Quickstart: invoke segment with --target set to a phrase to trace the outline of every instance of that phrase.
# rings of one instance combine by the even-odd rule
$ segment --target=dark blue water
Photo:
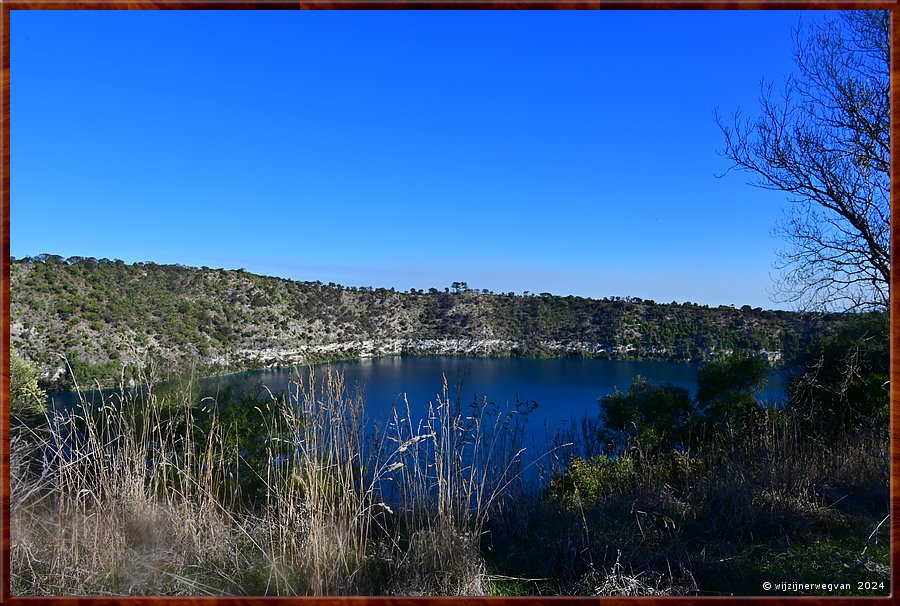
[[[674,362],[552,359],[482,358],[443,356],[417,357],[400,356],[331,363],[330,368],[341,373],[350,392],[362,390],[365,401],[365,411],[370,429],[384,428],[390,420],[392,407],[400,403],[403,411],[408,401],[413,420],[426,417],[429,403],[437,404],[446,377],[450,401],[465,414],[472,402],[498,404],[500,410],[514,408],[517,401],[531,404],[521,442],[529,451],[521,458],[527,463],[546,451],[557,432],[566,430],[586,416],[595,418],[600,411],[598,399],[617,390],[626,391],[637,376],[648,378],[656,385],[668,382],[686,388],[695,394],[698,364]],[[300,372],[305,378],[310,369],[302,367],[251,371],[204,379],[202,383],[206,394],[231,385],[250,386],[262,381],[273,393],[288,391]],[[756,397],[769,405],[781,405],[791,369],[780,368],[770,370],[768,384]],[[56,409],[76,407],[78,400],[75,393],[52,393],[53,405]],[[315,367],[317,383],[325,376],[325,365]],[[101,392],[85,393],[87,401],[100,401]]]
[[[428,402],[436,402],[446,376],[452,399],[465,405],[485,399],[498,404],[532,401],[538,404],[529,421],[535,431],[546,426],[555,427],[566,421],[599,412],[598,399],[617,390],[626,391],[637,375],[647,378],[657,385],[668,382],[695,392],[698,364],[674,362],[554,359],[482,358],[443,356],[405,357],[400,356],[331,363],[332,369],[343,373],[347,387],[364,389],[367,414],[372,420],[386,417],[395,401],[405,395],[414,412],[426,410]],[[260,380],[274,392],[287,389],[289,380],[296,377],[296,368],[250,371],[212,379],[209,384],[223,386],[235,383],[252,384]],[[785,369],[772,369],[766,388],[757,397],[770,404],[782,403],[789,374]],[[323,367],[317,367],[318,376],[323,376]]]
[[[386,417],[395,401],[405,395],[414,411],[422,411],[441,394],[444,376],[449,386],[451,398],[465,404],[485,399],[499,404],[514,403],[518,400],[535,402],[538,406],[531,415],[534,428],[554,427],[566,421],[599,412],[598,399],[617,390],[626,391],[638,374],[658,385],[667,382],[696,391],[698,364],[677,362],[556,359],[482,358],[445,356],[405,357],[399,356],[330,363],[331,369],[343,373],[348,388],[364,390],[367,414],[371,420]],[[204,380],[204,386],[253,385],[260,380],[274,392],[288,389],[289,381],[296,378],[298,371],[305,376],[308,370],[302,367],[248,371]],[[772,404],[782,404],[790,370],[776,367],[770,371],[768,384],[758,396],[759,400]],[[56,408],[74,405],[78,400],[73,392],[58,392],[50,395]],[[319,377],[324,376],[324,364],[315,368]],[[86,393],[88,400],[97,397],[98,392]]]

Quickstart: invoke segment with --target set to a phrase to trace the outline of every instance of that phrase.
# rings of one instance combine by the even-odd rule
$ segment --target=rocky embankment
[[[320,345],[306,345],[291,349],[268,348],[264,349],[245,349],[209,360],[209,364],[230,367],[254,366],[277,367],[301,365],[326,360],[405,355],[422,355],[504,357],[528,355],[535,356],[546,355],[556,357],[604,357],[617,360],[628,357],[636,351],[633,345],[618,346],[597,343],[545,341],[529,344],[506,339],[386,339],[382,340],[360,340]],[[783,361],[782,351],[758,350],[757,354],[773,365]],[[673,353],[661,348],[644,357],[668,359]],[[703,352],[703,360],[711,360],[717,355],[714,348]],[[732,349],[721,352],[725,355],[733,354]]]
[[[461,282],[451,288],[407,291],[306,282],[256,275],[243,271],[142,263],[128,264],[115,260],[43,255],[11,263],[11,344],[21,356],[36,362],[47,379],[63,380],[68,372],[65,359],[75,372],[92,379],[121,376],[122,366],[146,364],[153,357],[180,364],[233,368],[301,364],[328,360],[387,355],[569,356],[699,361],[733,351],[756,351],[773,362],[791,359],[812,336],[849,321],[849,314],[811,314],[728,306],[710,307],[688,302],[659,303],[632,297],[596,299],[571,296],[496,293],[471,289]]]

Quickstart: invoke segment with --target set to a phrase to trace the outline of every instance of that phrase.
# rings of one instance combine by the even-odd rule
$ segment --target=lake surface
[[[368,428],[384,427],[389,422],[393,405],[408,400],[413,419],[424,419],[430,402],[436,404],[446,378],[452,403],[458,401],[463,407],[487,399],[505,409],[518,401],[536,404],[528,418],[522,443],[529,451],[522,459],[527,463],[546,450],[553,435],[570,427],[586,416],[595,418],[599,412],[598,399],[617,390],[626,391],[637,376],[648,378],[656,385],[668,382],[688,389],[695,395],[699,364],[678,362],[556,359],[485,358],[444,356],[405,357],[398,356],[329,363],[315,367],[317,382],[324,377],[326,365],[343,374],[349,390],[363,389]],[[310,369],[302,367],[250,371],[203,379],[202,383],[207,393],[233,385],[249,387],[261,382],[273,392],[287,391],[299,371],[305,378]],[[756,397],[771,406],[783,404],[791,368],[771,368],[767,385]],[[53,406],[58,409],[71,408],[78,405],[78,396],[70,391],[51,394]],[[87,400],[98,402],[101,391],[84,394]]]
[[[538,405],[532,415],[532,424],[555,426],[587,414],[595,415],[599,412],[598,399],[617,390],[626,391],[638,374],[658,385],[667,382],[687,388],[695,394],[698,364],[675,362],[556,359],[482,358],[445,356],[403,357],[398,356],[331,363],[330,368],[343,373],[347,387],[364,389],[367,414],[372,418],[380,418],[388,414],[394,402],[405,395],[413,410],[424,411],[442,392],[443,376],[447,379],[451,397],[465,405],[483,399],[500,404],[533,401]],[[207,385],[252,384],[260,380],[274,392],[287,389],[289,381],[296,377],[296,369],[271,369],[251,371],[209,379]],[[789,376],[788,369],[778,368],[770,370],[769,383],[758,396],[760,400],[776,405],[782,403]],[[323,374],[323,365],[316,368],[320,378]]]
[[[393,404],[406,398],[415,417],[423,417],[430,402],[436,403],[446,376],[452,402],[458,399],[463,406],[485,399],[503,406],[519,401],[536,403],[536,407],[529,416],[526,441],[533,444],[544,442],[549,435],[586,415],[595,417],[599,412],[598,399],[619,389],[626,392],[637,375],[648,378],[656,385],[668,382],[689,389],[694,395],[699,364],[677,362],[562,359],[485,358],[444,356],[403,357],[397,356],[330,363],[331,368],[342,373],[349,389],[363,389],[369,422],[383,425],[388,421]],[[274,393],[288,390],[290,381],[296,378],[298,369],[305,377],[309,369],[302,367],[250,371],[206,379],[202,382],[207,389],[237,385],[251,386],[261,381]],[[791,369],[775,368],[770,371],[768,384],[757,398],[772,405],[782,404]],[[56,393],[52,395],[54,407],[65,408],[77,404],[77,397],[71,393]],[[315,367],[319,379],[324,375],[325,364]],[[96,400],[98,393],[86,394],[89,400]]]

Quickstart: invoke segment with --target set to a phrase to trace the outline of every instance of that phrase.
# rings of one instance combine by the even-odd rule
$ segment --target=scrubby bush
[[[637,376],[626,394],[617,390],[612,394],[600,398],[601,420],[611,437],[614,448],[620,451],[631,445],[637,445],[645,455],[659,450],[669,448],[685,439],[691,417],[695,411],[694,404],[687,389],[667,383],[655,387],[648,379]]]
[[[563,473],[552,478],[549,485],[548,494],[567,508],[576,508],[598,504],[604,496],[619,493],[631,486],[636,479],[636,467],[633,455],[624,454],[616,458],[600,455],[587,460],[575,457]]]
[[[706,421],[716,424],[741,418],[759,407],[756,394],[765,385],[768,364],[756,354],[747,352],[735,354],[724,359],[712,362],[699,369],[697,379],[697,404]]]
[[[10,351],[10,410],[14,415],[23,416],[30,416],[39,415],[43,412],[47,396],[43,389],[38,386],[39,372],[35,365],[19,356],[15,351]]]
[[[889,416],[889,319],[887,313],[873,313],[860,316],[856,321],[830,334],[823,335],[808,347],[803,357],[803,373],[793,380],[789,389],[790,408],[805,416],[812,428],[819,432],[830,433],[847,431],[869,425],[886,426]]]

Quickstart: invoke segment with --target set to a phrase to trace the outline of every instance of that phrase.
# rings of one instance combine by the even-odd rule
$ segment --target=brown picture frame
[[[671,0],[575,0],[571,1],[517,0],[472,1],[460,0],[429,1],[423,0],[311,0],[290,2],[281,0],[233,1],[182,0],[132,1],[85,0],[69,2],[56,0],[4,0],[0,5],[0,87],[2,94],[0,125],[2,132],[2,172],[0,179],[2,190],[2,246],[0,262],[0,392],[0,534],[0,602],[12,604],[221,604],[240,604],[311,603],[335,606],[359,604],[389,605],[509,603],[540,604],[547,603],[596,604],[599,599],[606,603],[623,604],[690,603],[701,601],[709,606],[731,604],[735,597],[598,598],[554,598],[532,597],[515,598],[337,597],[294,598],[250,597],[16,597],[10,595],[10,514],[9,443],[10,258],[10,12],[16,10],[97,10],[118,9],[141,10],[225,9],[236,10],[287,10],[418,9],[563,10],[638,9],[683,10],[736,9],[742,10],[779,9],[891,9],[892,44],[891,53],[891,153],[892,169],[891,208],[897,207],[899,191],[895,177],[900,154],[897,144],[900,139],[900,47],[900,2],[883,0]],[[896,409],[900,395],[900,333],[896,328],[900,315],[900,306],[893,301],[890,307],[890,383],[891,418],[890,497],[892,514],[896,512],[900,497],[898,447],[900,443],[900,423]],[[801,597],[749,597],[739,599],[744,605],[796,600],[833,605],[855,603],[863,601],[887,602],[890,598]],[[899,219],[894,214],[891,218],[891,267],[895,270],[900,239]],[[891,524],[891,572],[893,581],[900,542],[900,524]],[[897,272],[892,270],[891,287],[896,293]]]

